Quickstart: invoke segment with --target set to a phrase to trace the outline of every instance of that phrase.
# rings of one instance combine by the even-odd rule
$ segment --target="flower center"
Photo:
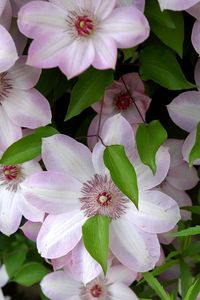
[[[9,166],[4,166],[3,168],[3,172],[6,180],[7,179],[9,181],[13,180],[17,178],[19,174],[19,168],[17,166],[13,165]]]
[[[127,94],[120,94],[115,100],[115,104],[118,110],[124,110],[128,109],[131,103],[130,96]]]
[[[86,36],[90,35],[94,28],[93,21],[87,16],[78,16],[75,22],[75,24],[76,30],[79,36]]]
[[[0,73],[0,101],[4,99],[3,98],[7,96],[8,94],[8,93],[12,87],[10,83],[8,78],[6,77],[7,73],[8,72],[2,72],[4,73]]]
[[[114,184],[111,179],[106,176],[96,174],[92,179],[83,184],[83,187],[81,191],[81,196],[80,200],[82,204],[81,208],[86,216],[89,217],[97,215],[105,215],[113,219],[119,218],[125,211],[127,206],[126,205],[129,201],[119,190]]]
[[[95,284],[90,290],[91,295],[95,298],[99,298],[102,292],[102,291],[101,287],[97,284]]]

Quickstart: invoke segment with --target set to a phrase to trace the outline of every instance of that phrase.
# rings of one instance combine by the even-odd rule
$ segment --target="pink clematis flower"
[[[99,124],[100,122],[100,132],[103,125],[108,118],[120,112],[126,119],[131,125],[135,125],[139,123],[142,123],[145,118],[146,111],[147,111],[152,100],[147,96],[145,94],[145,90],[143,82],[140,78],[138,73],[130,73],[122,76],[118,81],[114,81],[114,83],[106,89],[103,100],[92,105],[92,107],[97,113],[97,114],[92,121],[89,127],[88,134],[89,136],[96,135],[98,131]],[[88,145],[92,150],[98,139],[98,137],[88,137]],[[136,104],[134,106],[133,100]],[[101,123],[100,120],[100,114],[101,116]],[[133,99],[132,101],[131,96]]]
[[[198,0],[158,0],[158,1],[160,5],[161,10],[165,10],[166,9],[178,11],[183,10],[185,10],[191,7],[200,1]]]
[[[68,270],[62,271],[57,271],[49,274],[44,277],[41,283],[41,287],[44,294],[48,297],[53,300],[69,300],[73,299],[80,300],[87,300],[91,299],[107,300],[105,299],[114,300],[118,299],[121,300],[136,300],[138,299],[134,292],[128,287],[127,281],[130,281],[131,271],[125,267],[121,265],[116,265],[110,267],[107,273],[106,277],[102,274],[87,284],[86,285],[79,281],[73,278],[72,274]],[[132,281],[136,280],[132,276]]]
[[[136,7],[143,12],[144,12],[145,4],[145,0],[117,0],[117,6],[134,6]]]
[[[160,255],[160,246],[157,239],[157,233],[166,232],[173,228],[180,218],[179,209],[175,201],[160,191],[150,190],[161,183],[165,178],[169,168],[169,154],[166,148],[161,147],[157,154],[157,174],[153,176],[151,170],[142,164],[136,154],[134,143],[134,133],[129,123],[120,115],[116,115],[105,122],[101,136],[106,145],[117,144],[124,144],[129,157],[133,160],[138,178],[139,194],[139,211],[126,196],[122,194],[112,181],[108,171],[103,163],[103,152],[105,148],[101,143],[97,143],[92,154],[87,147],[66,136],[59,134],[43,140],[42,157],[48,171],[36,174],[26,179],[21,185],[24,195],[29,202],[45,212],[49,214],[43,223],[37,238],[37,248],[43,257],[54,259],[66,255],[78,244],[82,235],[82,226],[87,219],[98,214],[110,217],[110,250],[121,263],[135,271],[146,271],[154,267]]]
[[[191,91],[185,92],[176,97],[167,107],[170,116],[174,123],[186,131],[190,133],[186,139],[182,149],[183,153],[184,160],[189,161],[189,154],[194,144],[196,135],[196,127],[200,119],[200,60],[198,60],[195,69],[195,80],[198,90],[199,91]],[[193,163],[195,164],[199,164],[200,160],[198,160]]]
[[[12,9],[13,17],[17,17],[18,15],[18,13],[21,7],[22,7],[26,4],[32,1],[35,1],[33,0],[11,0]],[[47,1],[45,0],[40,0],[43,1]]]
[[[51,122],[51,112],[49,104],[46,98],[33,87],[37,82],[40,76],[41,70],[25,65],[26,57],[21,57],[12,68],[5,72],[0,73],[0,113],[3,117],[4,122],[0,124],[1,132],[7,132],[7,123],[12,123],[8,127],[14,131],[18,131],[17,127],[27,127],[31,129],[46,125]]]
[[[19,13],[18,22],[19,27],[22,33],[34,40],[29,49],[28,64],[38,67],[47,68],[58,66],[65,75],[69,78],[76,76],[83,72],[91,65],[98,69],[104,69],[115,68],[117,57],[117,48],[130,48],[144,41],[149,36],[149,25],[144,15],[136,7],[122,7],[116,8],[116,0],[104,0],[94,1],[90,0],[84,1],[68,1],[50,0],[50,3],[35,1],[29,3],[22,8]]]
[[[169,171],[164,181],[161,185],[160,188],[163,192],[167,194],[177,201],[179,207],[186,206],[191,206],[192,202],[189,196],[185,191],[191,189],[196,186],[199,180],[196,169],[194,167],[190,168],[188,164],[184,160],[181,152],[184,141],[183,140],[169,139],[165,144],[166,147],[169,147],[170,158],[170,166]],[[186,211],[181,211],[182,218],[185,220],[191,219],[191,213]]]

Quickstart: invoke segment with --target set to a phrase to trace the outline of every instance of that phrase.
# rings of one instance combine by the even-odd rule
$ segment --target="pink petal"
[[[89,39],[74,39],[66,48],[64,52],[61,55],[59,66],[59,67],[64,74],[70,79],[78,75],[87,69],[93,62],[95,56],[95,52],[93,44],[91,40]]]
[[[2,105],[11,120],[16,124],[21,127],[35,128],[46,125],[51,123],[51,112],[49,104],[46,98],[40,93],[37,90],[33,89],[26,91],[15,89],[13,89],[2,103]]]
[[[192,31],[191,40],[192,40],[192,44],[197,53],[200,54],[200,22],[198,21],[197,20],[194,24]]]
[[[12,82],[12,84],[13,88],[18,89],[26,90],[30,89],[35,86],[39,79],[41,72],[41,70],[25,65],[26,60],[26,56],[22,56],[9,71],[7,76]]]
[[[109,16],[112,12],[115,6],[116,2],[115,0],[98,0],[94,1],[91,1],[91,2],[94,6],[93,10],[95,15],[102,20]],[[89,9],[91,7],[91,3],[90,5]]]
[[[195,80],[197,87],[198,90],[200,90],[200,59],[198,59],[196,64],[194,74]]]
[[[199,107],[200,99],[200,92],[196,91],[188,91],[190,92],[185,92],[176,97],[167,107],[170,116],[174,123],[180,127],[181,128],[189,132],[191,132],[196,126],[200,119],[200,111]]]
[[[41,223],[39,222],[35,222],[27,221],[24,225],[20,227],[20,228],[23,232],[25,236],[29,239],[33,241],[36,241],[37,237],[38,234],[41,227]]]
[[[1,119],[0,126],[0,133],[1,131],[0,138],[0,150],[4,152],[8,146],[9,146],[16,141],[22,137],[22,132],[21,128],[13,123],[8,117],[3,107],[0,104],[0,121]]]
[[[194,145],[196,138],[196,129],[190,133],[187,137],[183,145],[182,150],[183,157],[185,161],[189,162],[189,155]],[[194,165],[200,165],[200,159],[198,159],[193,162]]]
[[[61,269],[64,267],[68,266],[71,262],[71,252],[73,251],[69,252],[68,254],[58,258],[54,259],[51,260],[51,261],[54,271]]]
[[[178,206],[176,202],[171,198],[167,195],[159,191],[155,191],[151,190],[152,191],[147,191],[140,194],[139,205],[139,210],[133,210],[126,214],[128,219],[133,219],[133,223],[140,228],[140,229],[150,233],[159,233],[166,232],[172,229],[177,224],[180,219],[180,211]]]
[[[0,203],[0,231],[6,235],[10,235],[17,231],[19,227],[21,221],[22,215],[17,207],[17,202],[18,198],[16,197],[18,192],[19,191],[8,190],[10,189],[5,188],[1,188],[0,191],[1,202]]]
[[[117,0],[117,6],[134,6],[136,7],[143,12],[144,12],[145,2],[145,0]]]
[[[99,130],[99,135],[103,126],[106,119],[107,119],[107,115],[102,115],[101,118],[101,122],[99,119],[100,114],[97,114],[93,119],[90,124],[88,129],[87,140],[88,147],[92,150],[97,142],[98,142],[99,138],[97,136]],[[100,127],[99,129],[99,125],[100,123]]]
[[[67,274],[69,273],[62,271],[58,271],[49,274],[44,277],[40,284],[43,292],[47,297],[53,300],[64,300],[68,299],[73,300],[80,300],[79,294],[79,290],[81,285],[78,281],[76,281]]]
[[[125,300],[123,299],[130,300],[139,300],[138,298],[131,289],[124,284],[118,282],[109,286],[108,289],[109,293],[111,294],[110,299],[111,300],[117,300],[115,299],[121,300]]]
[[[117,47],[116,43],[113,38],[109,38],[103,34],[98,33],[94,36],[92,41],[95,49],[95,56],[93,61],[92,64],[95,68],[103,70],[104,69],[115,69],[115,67],[117,59]]]
[[[168,9],[177,11],[181,10],[185,10],[196,4],[200,0],[158,0],[159,4],[160,4],[161,10]]]
[[[14,17],[12,20],[11,26],[9,31],[12,37],[15,42],[15,45],[17,49],[18,54],[22,55],[23,52],[25,48],[27,42],[27,38],[20,32],[18,27],[17,25],[17,21]]]
[[[19,198],[18,196],[18,208],[21,212],[24,217],[28,220],[32,221],[33,222],[42,222],[44,219],[45,214],[44,213],[41,209],[39,209],[33,205],[28,201],[24,198],[22,194],[21,193]]]
[[[120,264],[116,265],[115,265],[109,268],[106,275],[107,281],[110,284],[117,282],[122,282],[126,284],[126,285],[130,285],[134,280],[136,280],[138,273],[131,270],[124,266]]]
[[[66,174],[50,171],[40,172],[28,177],[25,181],[22,182],[20,186],[22,189],[23,194],[27,200],[29,202],[36,207],[46,213],[59,214],[80,209],[80,203],[79,199],[82,186],[77,180],[70,176]]]
[[[156,155],[156,166],[157,168],[156,173],[154,176],[150,168],[142,163],[138,156],[137,160],[133,160],[132,162],[134,166],[137,176],[139,190],[143,191],[146,190],[150,189],[158,185],[164,180],[167,175],[169,169],[170,163],[170,156],[167,148],[162,146],[161,146],[157,152]]]
[[[115,9],[109,17],[105,20],[101,26],[104,34],[107,34],[111,37],[115,39],[119,48],[130,48],[137,45],[145,40],[149,35],[149,25],[144,15],[137,9],[133,7],[121,7]]]
[[[177,166],[172,168],[172,166],[170,169],[166,179],[171,185],[180,190],[187,190],[191,189],[196,186],[199,180],[196,169],[194,167],[190,168],[188,164],[185,162],[183,162],[183,163]]]
[[[92,164],[92,156],[90,150],[84,145],[76,141],[72,138],[68,136],[58,134],[53,136],[43,139],[42,148],[42,157],[47,169],[49,170],[67,173],[68,174],[76,179],[81,182],[84,182],[91,179],[95,172],[94,168]]]
[[[173,233],[178,231],[178,226],[176,225],[173,229],[168,232],[160,234],[158,234],[158,236],[160,243],[164,245],[168,245],[172,243],[175,239],[176,238],[172,236],[172,232]],[[162,246],[161,248],[161,255],[163,255]]]
[[[0,268],[0,287],[2,287],[6,285],[9,279],[9,277],[7,273],[5,265],[2,265]]]
[[[183,140],[173,139],[169,139],[165,142],[164,146],[168,147],[169,152],[170,156],[170,168],[173,167],[175,167],[183,163],[183,159],[182,152],[181,153],[182,146],[184,141]]]
[[[17,51],[14,43],[12,39],[12,38],[8,32],[4,27],[0,25],[0,72],[3,72],[9,69],[15,62],[18,58]]]
[[[198,1],[198,3],[188,9],[187,8],[187,12],[193,16],[194,18],[199,19],[200,19],[200,4]]]
[[[4,6],[0,6],[0,24],[2,24],[5,28],[9,30],[12,18],[12,10],[11,5],[9,0],[6,0],[8,1],[1,0],[1,2],[3,1],[3,3],[1,4],[0,5],[2,5],[3,4],[3,5]],[[2,9],[3,7],[3,11]]]
[[[160,255],[160,246],[156,235],[145,232],[136,227],[132,220],[126,220],[126,214],[117,219],[112,222],[110,228],[110,248],[113,253],[122,264],[131,269],[137,272],[144,272],[149,270],[153,268],[159,259]]]
[[[82,226],[86,220],[81,210],[76,212],[68,213],[52,216],[54,215],[49,215],[45,220],[38,235],[37,244],[38,250],[42,257],[53,259],[66,255],[69,252],[75,247],[81,238],[82,232]]]
[[[59,33],[57,32],[61,31],[66,28],[66,12],[62,9],[55,5],[50,3],[39,1],[33,1],[23,6],[20,10],[18,16],[18,26],[21,32],[26,36],[30,38],[36,38],[42,34],[48,31],[50,35],[54,32]]]

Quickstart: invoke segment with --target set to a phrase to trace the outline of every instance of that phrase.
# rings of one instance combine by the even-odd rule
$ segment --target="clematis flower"
[[[69,78],[76,76],[83,72],[91,65],[98,69],[104,69],[115,68],[117,57],[117,48],[129,48],[137,45],[145,40],[149,34],[149,25],[144,15],[136,7],[120,7],[116,8],[116,0],[106,0],[94,1],[90,0],[84,1],[68,1],[50,0],[50,3],[38,1],[33,1],[22,7],[19,13],[18,22],[19,27],[22,33],[34,40],[29,49],[28,59],[27,63],[36,67],[49,68],[58,66],[65,75]]]
[[[180,218],[179,209],[175,201],[160,191],[149,190],[161,183],[165,178],[169,168],[169,154],[166,148],[161,148],[157,154],[157,174],[153,176],[151,170],[142,164],[139,159],[135,157],[136,150],[134,146],[134,133],[129,123],[119,114],[107,120],[104,125],[101,136],[106,145],[117,144],[124,144],[129,157],[133,159],[136,172],[138,177],[139,195],[139,211],[126,196],[122,194],[112,181],[108,171],[103,163],[103,152],[105,148],[101,143],[97,143],[92,154],[87,147],[67,136],[58,134],[43,140],[42,157],[48,171],[41,172],[29,177],[20,185],[27,200],[38,208],[49,214],[43,223],[37,238],[37,245],[39,253],[44,257],[52,259],[66,255],[77,245],[81,238],[82,232],[81,227],[87,219],[98,214],[107,216],[111,219],[110,228],[110,249],[120,262],[135,271],[146,271],[154,267],[160,255],[160,246],[157,239],[157,233],[166,232],[173,228]]]
[[[57,271],[49,274],[44,277],[41,283],[41,287],[44,294],[48,297],[53,300],[66,300],[71,299],[84,300],[95,299],[104,300],[108,299],[113,300],[119,299],[120,300],[134,300],[138,299],[134,292],[128,287],[127,280],[130,281],[130,277],[131,273],[128,269],[121,265],[111,266],[108,271],[106,277],[102,274],[87,284],[86,285],[81,282],[74,279],[71,274],[67,271]],[[136,280],[132,277],[132,281]]]
[[[174,123],[186,131],[190,133],[186,139],[182,149],[183,153],[184,160],[189,161],[189,154],[194,144],[196,135],[196,127],[200,119],[200,60],[198,60],[195,68],[195,72],[194,76],[198,91],[191,91],[185,92],[176,97],[167,107],[170,116]],[[195,164],[199,164],[200,160],[198,160],[193,163]]]
[[[10,130],[17,131],[17,127],[27,127],[31,129],[46,125],[51,122],[51,112],[49,104],[46,98],[33,87],[37,82],[40,76],[41,70],[25,65],[26,56],[20,58],[12,68],[5,72],[0,73],[0,113],[3,117],[3,121],[5,118],[5,122],[0,124],[1,132],[7,132],[7,123],[11,123],[13,125],[9,125]]]
[[[161,10],[169,9],[170,10],[180,11],[181,10],[185,10],[191,7],[200,1],[198,0],[158,0]]]
[[[145,0],[117,0],[117,5],[120,6],[134,6],[136,7],[143,12],[144,12],[145,4]]]
[[[167,194],[177,201],[179,207],[186,206],[191,206],[192,202],[189,196],[185,191],[191,189],[196,186],[199,180],[196,169],[194,167],[190,168],[188,164],[183,159],[182,152],[181,152],[184,141],[175,139],[170,139],[165,142],[165,146],[169,148],[170,158],[170,166],[169,171],[164,181],[161,185],[160,188],[163,192]],[[191,213],[186,211],[181,211],[182,219],[187,220],[191,218]]]
[[[120,112],[132,126],[142,122],[149,107],[151,100],[148,96],[145,95],[145,90],[143,82],[140,78],[138,73],[130,73],[122,76],[118,81],[114,81],[114,83],[106,89],[103,100],[92,105],[92,107],[97,113],[97,114],[92,121],[89,127],[88,134],[89,136],[96,135],[98,131],[99,124],[100,122],[100,132],[103,125],[106,120],[113,115]],[[92,149],[98,140],[98,137],[88,137],[88,146]],[[101,122],[99,120],[101,114]],[[133,100],[136,104],[134,106]],[[142,115],[143,119],[141,118],[140,114]],[[140,115],[138,112],[139,109]],[[133,99],[132,101],[131,96]]]
[[[32,1],[35,1],[33,0],[11,0],[12,9],[13,15],[13,17],[17,17],[18,15],[18,13],[21,7],[22,7],[26,4]],[[43,1],[47,1],[45,0],[40,0]]]

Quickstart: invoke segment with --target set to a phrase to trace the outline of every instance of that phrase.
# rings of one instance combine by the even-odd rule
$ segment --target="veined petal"
[[[133,6],[137,7],[140,11],[144,12],[145,4],[145,0],[117,0],[117,5],[120,6]]]
[[[19,228],[23,231],[23,232],[25,236],[29,239],[33,241],[36,241],[37,237],[38,234],[41,227],[42,223],[38,222],[35,222],[27,221],[24,225]]]
[[[116,265],[115,265],[108,269],[106,276],[107,280],[107,281],[109,284],[113,284],[116,282],[122,282],[126,284],[126,285],[130,285],[136,279],[138,275],[138,273],[120,264]]]
[[[180,219],[180,211],[178,206],[176,202],[172,198],[165,194],[159,191],[155,191],[151,190],[152,191],[147,191],[140,194],[139,205],[139,210],[132,210],[126,214],[128,219],[133,219],[133,223],[135,223],[140,229],[150,233],[159,233],[166,232],[172,229],[177,224]]]
[[[196,126],[200,119],[200,111],[199,107],[200,99],[200,92],[198,91],[188,91],[190,92],[185,92],[176,97],[167,107],[170,116],[174,123],[180,127],[181,128],[189,132],[190,132],[195,129]]]
[[[110,299],[113,300],[125,300],[123,299],[130,300],[139,300],[138,298],[130,288],[124,284],[119,282],[116,282],[108,287],[108,292],[111,294]]]
[[[196,138],[196,129],[192,131],[187,137],[183,145],[182,150],[183,157],[185,161],[189,162],[189,155],[194,145]],[[194,165],[200,165],[200,159],[198,159],[193,162]]]
[[[159,4],[160,4],[161,10],[168,9],[177,11],[181,10],[185,10],[196,4],[200,0],[158,0]]]
[[[175,167],[183,163],[183,158],[181,150],[183,145],[184,140],[172,139],[168,139],[164,144],[164,146],[168,147],[170,156],[170,168],[173,167]]]
[[[55,34],[53,34],[50,32],[45,32],[35,39],[31,44],[29,48],[27,64],[33,66],[40,68],[50,68],[59,66],[63,58],[63,54],[67,47],[72,41],[72,37],[68,34],[65,32],[59,32]]]
[[[51,259],[60,257],[65,255],[73,249],[77,244],[81,238],[82,232],[82,226],[86,220],[84,216],[82,211],[78,211],[76,212],[68,213],[52,216],[54,215],[49,215],[45,220],[38,235],[37,240],[37,244],[38,250],[42,257],[49,258]]]
[[[15,191],[4,188],[0,188],[0,195],[1,199],[0,204],[0,231],[6,235],[10,235],[17,231],[19,227],[21,221],[22,215],[17,206],[17,199],[16,194],[17,196],[18,191]]]
[[[61,54],[61,58],[59,63],[59,67],[64,74],[70,79],[78,75],[87,69],[93,62],[95,56],[95,52],[93,44],[91,40],[89,39],[74,39],[66,48],[64,52]]]
[[[101,29],[103,33],[108,35],[113,38],[117,43],[118,48],[129,48],[137,45],[145,40],[149,35],[149,31],[150,31],[148,22],[146,18],[141,11],[134,7],[121,7],[113,10],[113,11],[107,19],[103,21],[101,25]]]
[[[34,68],[30,66],[25,65],[25,63],[27,58],[26,56],[22,56],[9,71],[6,77],[10,79],[12,82],[12,86],[17,89],[27,90],[30,89],[34,86],[35,86],[39,79],[41,72],[41,70],[37,68]]]
[[[99,140],[98,136],[95,136],[98,134],[98,130],[100,135],[101,131],[101,130],[104,123],[107,118],[107,115],[101,115],[101,123],[99,119],[100,115],[98,113],[93,119],[90,124],[88,129],[87,140],[88,147],[92,150],[93,149],[95,145]],[[100,124],[100,129],[99,127]]]
[[[21,128],[12,122],[13,121],[9,119],[2,105],[0,105],[0,133],[1,131],[0,138],[0,149],[3,153],[6,149],[6,148],[16,141],[22,137],[22,132]]]
[[[131,269],[137,272],[144,272],[149,270],[153,268],[159,259],[160,255],[160,246],[156,235],[145,232],[136,227],[132,220],[127,220],[126,214],[116,220],[112,221],[110,228],[110,248],[113,253],[122,264]]]
[[[33,205],[23,197],[22,193],[20,193],[20,195],[18,197],[18,203],[17,201],[18,208],[22,214],[26,219],[31,221],[34,222],[41,222],[43,221],[45,216],[44,212],[40,209],[39,209]]]
[[[199,55],[200,53],[200,21],[197,20],[194,24],[192,31],[191,40],[192,40],[192,44],[195,50]]]
[[[95,0],[97,1],[90,0],[92,4],[93,2],[94,4],[94,14],[99,18],[102,20],[109,16],[112,12],[114,8],[116,5],[116,0]]]
[[[53,300],[64,300],[68,299],[75,300],[80,300],[79,293],[79,291],[81,284],[80,282],[76,281],[71,277],[69,276],[67,272],[63,271],[56,271],[45,276],[41,282],[41,287],[44,294],[49,298]]]
[[[40,93],[35,89],[31,89],[26,91],[15,89],[13,89],[2,103],[2,105],[11,120],[17,125],[21,127],[27,127],[32,129],[37,127],[44,126],[51,123],[51,113],[50,106],[46,98]]]
[[[92,164],[92,155],[89,149],[84,145],[76,141],[72,138],[61,134],[58,134],[53,136],[43,139],[42,148],[42,157],[46,167],[49,170],[67,173],[68,174],[76,179],[81,182],[84,182],[91,179],[95,172],[94,168]]]
[[[52,35],[67,28],[66,19],[66,12],[62,9],[52,3],[40,1],[32,1],[28,3],[21,8],[18,15],[18,25],[21,32],[25,35],[30,38],[35,38],[48,31],[49,34]]]
[[[12,38],[6,29],[1,25],[0,26],[0,72],[3,72],[9,69],[15,63],[18,58],[17,51],[14,42]]]
[[[71,211],[75,211],[80,209],[80,203],[79,199],[80,195],[80,191],[83,185],[75,179],[69,175],[61,173],[50,171],[45,172],[40,172],[28,177],[25,181],[22,182],[20,186],[23,194],[27,200],[31,204],[44,212],[54,214],[60,214]]]

